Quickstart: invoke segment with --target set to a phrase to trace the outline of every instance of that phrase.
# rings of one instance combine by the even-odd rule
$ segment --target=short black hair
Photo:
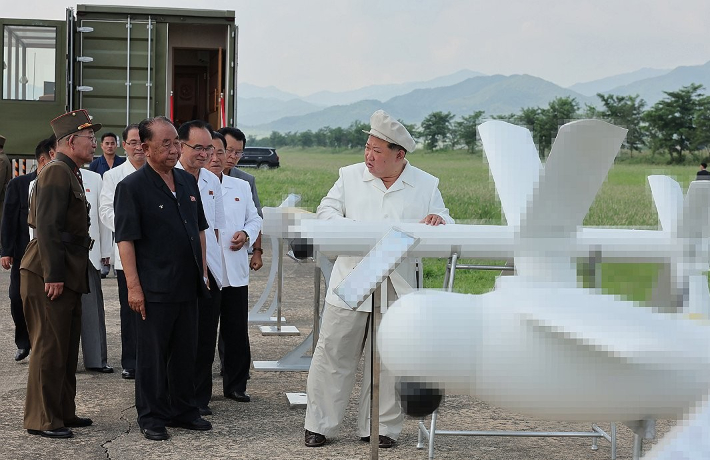
[[[244,145],[242,146],[246,147],[246,137],[244,133],[240,129],[232,127],[224,127],[218,130],[219,133],[226,137],[228,135],[232,137],[238,141],[242,141]]]
[[[192,120],[182,124],[177,130],[178,134],[178,138],[182,141],[184,141],[188,139],[190,135],[190,131],[194,128],[199,129],[207,129],[211,134],[212,130],[212,126],[208,123],[202,120]]]
[[[389,142],[391,143],[388,143],[388,148],[392,150],[404,150],[406,154],[407,152],[407,150],[399,144],[393,143]]]
[[[156,117],[147,118],[141,121],[138,126],[141,143],[151,139],[153,134],[152,129],[153,124],[159,122],[163,122],[169,124],[173,127],[173,122],[164,116],[160,116]]]
[[[124,142],[127,141],[128,134],[131,130],[135,129],[139,129],[139,124],[133,123],[134,124],[130,124],[123,130],[122,134],[122,138]]]
[[[53,133],[49,138],[41,140],[37,145],[35,151],[35,160],[39,161],[41,156],[44,155],[50,158],[50,150],[54,149],[56,145],[56,137]]]
[[[707,167],[707,163],[705,162],[701,162],[701,167],[702,165],[703,169],[706,169]]]
[[[113,137],[117,144],[118,142],[118,136],[112,132],[105,132],[101,137],[101,142],[103,142],[106,137]]]
[[[219,139],[223,144],[226,149],[227,143],[225,137],[219,132],[217,131],[213,131],[212,134],[212,139]]]

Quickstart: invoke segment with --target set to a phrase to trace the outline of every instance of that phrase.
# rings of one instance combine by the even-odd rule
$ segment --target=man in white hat
[[[339,178],[318,207],[317,213],[318,219],[347,219],[362,221],[419,222],[429,225],[453,223],[439,191],[437,178],[411,165],[404,156],[415,149],[415,142],[405,127],[382,110],[378,110],[370,117],[371,127],[365,149],[364,162],[340,168]],[[312,359],[307,382],[308,403],[305,421],[305,445],[311,447],[318,447],[326,443],[326,437],[334,434],[342,421],[355,380],[356,370],[363,349],[371,303],[368,299],[356,311],[352,311],[333,291],[362,258],[341,256],[336,260],[329,284],[318,342]],[[403,416],[393,377],[383,368],[380,376],[379,427],[379,447],[386,448],[393,446],[402,428]],[[370,363],[366,352],[365,372],[359,403],[358,431],[362,441],[369,441]],[[398,296],[406,293],[414,283],[415,276],[413,264],[405,260],[390,277]]]

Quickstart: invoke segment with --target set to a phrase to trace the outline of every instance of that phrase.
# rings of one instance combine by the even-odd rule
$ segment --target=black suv
[[[255,167],[262,169],[278,168],[280,165],[278,155],[275,148],[265,147],[246,147],[242,156],[238,162],[238,167]]]

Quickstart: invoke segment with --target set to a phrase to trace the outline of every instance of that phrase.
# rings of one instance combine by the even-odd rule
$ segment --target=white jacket
[[[445,206],[438,187],[439,179],[413,166],[407,161],[401,174],[388,190],[381,180],[370,173],[364,163],[360,163],[341,168],[338,179],[328,193],[322,200],[317,210],[317,218],[322,219],[348,219],[359,221],[419,222],[431,213],[441,216],[449,225],[454,222]],[[359,262],[361,257],[341,257],[337,258],[332,273],[326,298],[327,303],[343,308],[350,308],[333,291]],[[410,290],[415,280],[414,264],[408,259],[403,261],[390,278],[396,291],[400,296]],[[371,301],[369,297],[358,310],[371,311]]]
[[[258,214],[252,198],[249,182],[222,174],[222,193],[226,223],[225,229],[220,229],[220,241],[223,260],[222,282],[223,286],[238,287],[247,285],[249,281],[249,265],[248,248],[246,244],[239,251],[232,251],[230,248],[232,236],[238,231],[245,230],[250,238],[251,245],[257,237],[261,229],[262,219]]]
[[[218,289],[222,287],[222,282],[220,274],[222,273],[222,257],[220,251],[220,246],[217,240],[215,229],[220,230],[225,227],[225,214],[224,207],[222,203],[222,196],[221,185],[218,177],[213,172],[201,167],[197,181],[206,220],[209,224],[209,228],[205,230],[206,250],[207,264],[218,285]],[[175,167],[184,170],[183,165],[178,161]]]
[[[89,259],[96,270],[100,270],[102,266],[101,259],[112,256],[112,231],[99,219],[99,199],[102,188],[102,179],[101,175],[92,171],[81,168],[80,170],[85,191],[86,202],[90,205],[89,216],[90,220],[89,235],[94,241],[93,246],[89,253]]]
[[[120,165],[105,172],[103,176],[103,185],[99,199],[99,216],[103,224],[110,229],[111,232],[115,232],[114,217],[114,197],[117,184],[127,176],[137,170],[129,159]],[[123,270],[117,245],[115,245],[114,253],[112,261],[116,270]]]

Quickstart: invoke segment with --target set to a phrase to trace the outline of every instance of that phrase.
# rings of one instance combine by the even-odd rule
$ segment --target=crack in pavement
[[[135,405],[133,405],[121,410],[121,415],[119,419],[126,422],[127,428],[123,431],[113,438],[108,440],[100,445],[104,449],[105,457],[110,460],[109,445],[121,437],[131,432],[131,423],[129,419],[125,415],[127,411],[135,411]]]

